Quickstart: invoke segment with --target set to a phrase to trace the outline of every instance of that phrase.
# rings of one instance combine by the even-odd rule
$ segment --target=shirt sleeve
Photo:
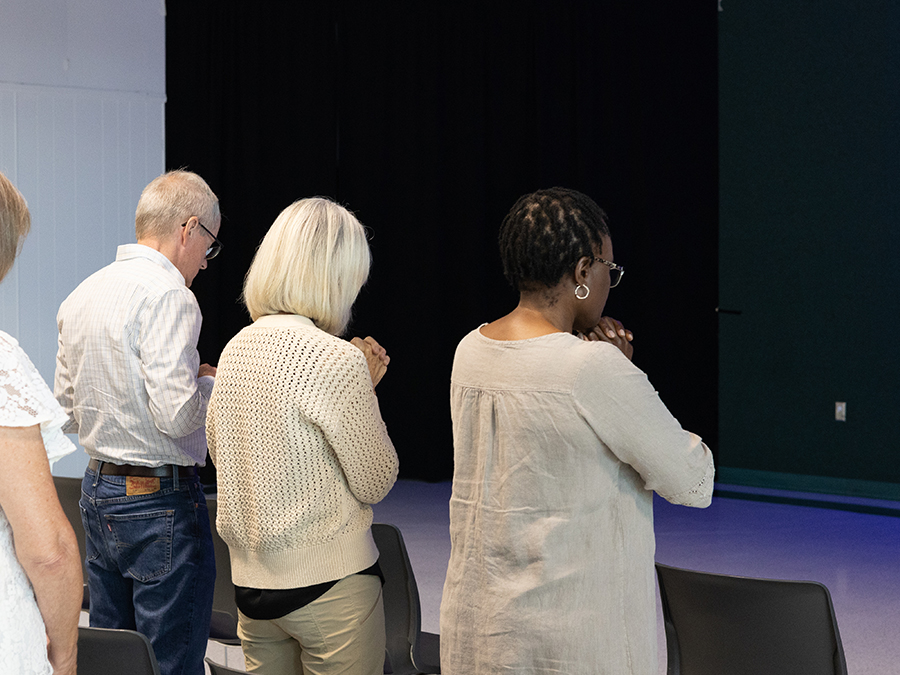
[[[334,451],[345,475],[351,492],[360,502],[371,504],[381,501],[389,492],[397,479],[399,464],[397,456],[380,413],[378,402],[365,358],[360,350],[352,346],[340,353],[340,359],[333,359],[330,365],[343,371],[340,376],[331,380],[342,385],[330,392],[333,396],[329,402],[328,411],[320,425],[327,441]]]
[[[699,436],[684,430],[660,399],[645,374],[611,345],[596,344],[594,353],[577,378],[575,396],[582,413],[602,442],[623,462],[634,468],[643,479],[646,489],[655,491],[669,502],[696,507],[707,507],[711,502],[714,478],[713,456]]]
[[[78,433],[79,426],[74,414],[74,389],[70,374],[62,337],[61,325],[58,317],[58,349],[56,359],[56,367],[54,379],[54,396],[68,418],[62,429],[62,433]]]
[[[198,378],[200,360],[197,348],[202,319],[198,304],[193,295],[186,288],[167,291],[141,315],[139,350],[142,374],[148,397],[150,413],[157,428],[171,438],[183,438],[204,426],[213,378]]]

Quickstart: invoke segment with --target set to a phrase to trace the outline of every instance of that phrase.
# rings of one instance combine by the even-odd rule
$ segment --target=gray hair
[[[198,217],[203,224],[210,228],[216,227],[220,220],[219,200],[203,179],[193,172],[182,170],[174,170],[160,176],[149,183],[142,192],[135,214],[135,231],[138,240],[149,238],[165,238],[192,216]]]

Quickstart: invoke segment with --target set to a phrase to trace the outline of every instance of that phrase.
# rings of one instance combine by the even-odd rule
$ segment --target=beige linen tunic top
[[[657,671],[652,490],[674,503],[705,508],[711,501],[714,471],[711,453],[699,437],[683,430],[661,401],[644,374],[614,346],[558,333],[522,341],[494,341],[475,330],[462,340],[456,351],[451,386],[455,465],[450,511],[451,554],[441,606],[441,662],[444,675],[516,673],[652,674]]]

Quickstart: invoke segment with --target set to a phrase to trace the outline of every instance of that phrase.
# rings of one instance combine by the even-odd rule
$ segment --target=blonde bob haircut
[[[350,211],[327,198],[315,197],[296,201],[281,212],[262,241],[245,279],[243,299],[253,321],[263,316],[284,313],[306,316],[321,329],[333,335],[342,335],[350,320],[353,303],[368,277],[371,264],[371,255],[364,227]]]
[[[4,278],[11,268],[30,228],[30,214],[25,199],[1,171],[0,173],[0,281]]]

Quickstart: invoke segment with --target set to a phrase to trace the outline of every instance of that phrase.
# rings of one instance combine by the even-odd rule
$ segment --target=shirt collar
[[[153,262],[174,275],[184,284],[186,279],[173,263],[164,255],[160,252],[150,247],[139,244],[128,244],[118,246],[117,251],[116,262],[141,258],[149,260]]]
[[[278,314],[276,315],[266,315],[259,318],[252,324],[256,327],[316,327],[314,322],[306,316],[291,314]]]

